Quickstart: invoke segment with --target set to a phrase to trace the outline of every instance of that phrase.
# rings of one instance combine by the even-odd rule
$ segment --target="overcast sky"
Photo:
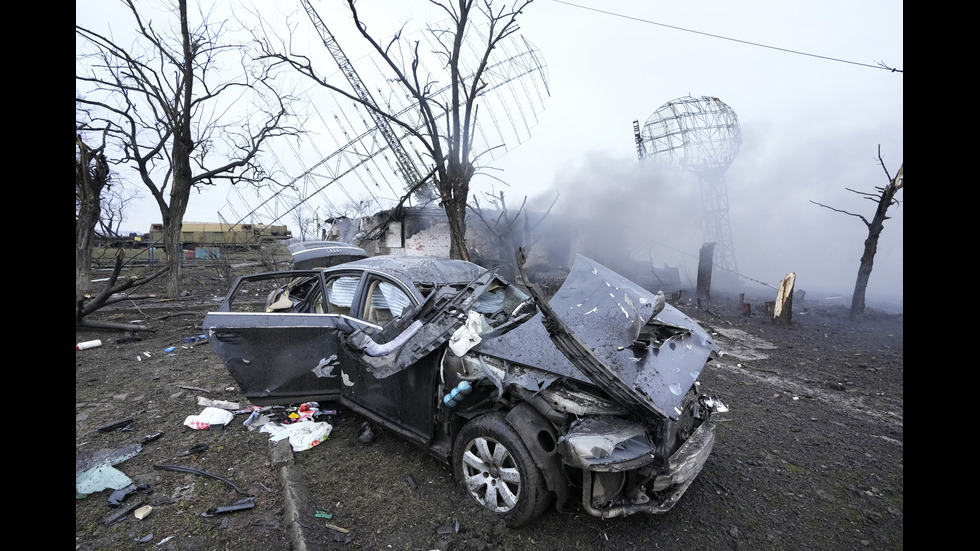
[[[734,252],[739,274],[774,285],[789,272],[797,273],[797,287],[851,294],[867,230],[860,219],[813,205],[811,200],[871,218],[875,204],[844,188],[870,192],[888,181],[877,159],[878,147],[892,176],[903,161],[903,73],[876,68],[879,62],[903,71],[903,3],[880,0],[801,2],[704,0],[695,4],[661,1],[536,0],[520,16],[521,32],[546,59],[550,94],[528,140],[493,163],[495,175],[509,186],[487,179],[477,181],[477,192],[503,189],[512,205],[522,199],[549,201],[559,194],[554,212],[578,216],[585,225],[615,218],[614,233],[629,234],[638,258],[694,270],[701,234],[701,199],[696,178],[689,174],[664,172],[637,160],[632,121],[643,122],[666,102],[687,96],[719,98],[736,112],[743,136],[739,153],[725,174]],[[869,299],[901,297],[903,285],[903,204],[892,208],[880,241],[868,293]],[[373,31],[386,37],[409,17],[416,23],[432,16],[426,0],[362,0],[363,18]],[[76,0],[76,23],[96,30],[111,26],[117,34],[131,21],[116,0]],[[351,59],[357,59],[360,45],[351,34],[343,0],[313,2]],[[185,220],[212,221],[229,196],[225,189],[193,195]],[[319,43],[307,19],[288,2],[262,3],[268,21],[280,21],[289,12],[312,51]],[[145,200],[124,228],[142,232],[161,217],[153,204]],[[243,4],[226,0],[221,5]]]

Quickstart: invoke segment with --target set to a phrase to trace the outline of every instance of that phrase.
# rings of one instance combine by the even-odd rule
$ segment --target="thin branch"
[[[864,216],[836,208],[820,203],[810,200],[810,202],[814,204],[830,210],[859,218],[866,224],[864,225],[870,225],[870,223]]]

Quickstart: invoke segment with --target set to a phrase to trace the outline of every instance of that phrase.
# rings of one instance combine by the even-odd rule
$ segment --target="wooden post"
[[[713,262],[713,250],[716,243],[712,242],[703,244],[700,250],[697,278],[697,295],[699,299],[703,298],[710,301],[710,296],[711,278]]]
[[[790,273],[781,281],[777,294],[777,298],[773,313],[773,322],[782,325],[788,325],[791,323],[792,311],[793,289],[795,284],[795,273]]]

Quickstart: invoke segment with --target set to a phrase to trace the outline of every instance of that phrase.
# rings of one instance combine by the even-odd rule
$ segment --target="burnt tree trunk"
[[[83,143],[80,136],[76,136],[76,144],[79,150],[79,157],[76,161],[76,194],[78,205],[76,220],[76,301],[82,299],[91,289],[91,273],[92,251],[96,224],[98,223],[101,215],[101,192],[108,185],[109,171],[107,160],[102,152],[104,145],[94,150]]]
[[[174,179],[171,189],[170,204],[166,206],[161,205],[161,212],[163,223],[163,244],[167,260],[166,264],[169,269],[167,276],[167,294],[169,298],[177,298],[180,293],[180,279],[183,260],[183,248],[181,238],[182,221],[187,208],[192,182],[189,154],[184,152],[186,145],[176,138],[174,144]]]
[[[465,239],[466,231],[465,211],[466,207],[465,203],[460,203],[456,201],[446,201],[444,205],[444,209],[447,215],[451,238],[449,256],[452,259],[456,259],[469,260]]]
[[[700,250],[697,277],[697,299],[710,300],[711,279],[713,264],[713,250],[716,244],[713,242],[703,244]]]
[[[780,325],[790,325],[792,320],[792,308],[793,294],[795,283],[795,273],[790,273],[781,281],[777,294],[777,298],[773,310],[773,322]]]
[[[867,287],[873,267],[874,259],[877,252],[877,246],[883,227],[884,221],[888,219],[887,210],[893,204],[899,204],[894,195],[904,187],[903,173],[904,169],[904,162],[900,167],[895,177],[892,178],[884,164],[879,147],[878,159],[890,182],[885,187],[877,187],[878,194],[848,190],[864,196],[864,198],[876,202],[876,213],[870,221],[863,216],[813,201],[812,203],[825,208],[859,218],[868,227],[868,235],[864,243],[864,251],[861,258],[852,299],[849,317],[855,319],[863,317],[865,309],[865,299]]]
[[[437,172],[437,186],[448,221],[451,239],[449,255],[451,259],[469,260],[465,237],[466,231],[466,212],[470,180],[474,172],[474,166],[468,161],[458,159],[459,152],[451,151],[446,170]]]
[[[863,317],[865,309],[866,290],[872,271],[878,242],[883,229],[884,220],[888,219],[887,210],[893,203],[895,193],[903,187],[903,171],[904,165],[902,165],[894,179],[888,185],[881,189],[881,194],[877,201],[877,206],[875,214],[871,221],[866,223],[868,230],[868,236],[864,243],[864,250],[861,258],[856,280],[849,317],[855,319]]]
[[[191,43],[186,2],[180,2],[179,7],[183,56],[181,96],[175,114],[176,123],[173,129],[174,136],[172,147],[173,178],[168,206],[160,205],[164,228],[164,244],[169,270],[167,274],[167,293],[170,298],[178,298],[180,291],[180,281],[183,252],[180,240],[182,223],[188,204],[190,193],[194,180],[191,164],[191,156],[195,147],[192,137],[191,122],[194,109],[193,93],[195,48]]]

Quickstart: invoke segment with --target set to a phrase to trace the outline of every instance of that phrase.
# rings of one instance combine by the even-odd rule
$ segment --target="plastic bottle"
[[[92,341],[87,341],[76,344],[76,350],[83,350],[87,349],[101,346],[102,344],[101,340],[90,340]]]

